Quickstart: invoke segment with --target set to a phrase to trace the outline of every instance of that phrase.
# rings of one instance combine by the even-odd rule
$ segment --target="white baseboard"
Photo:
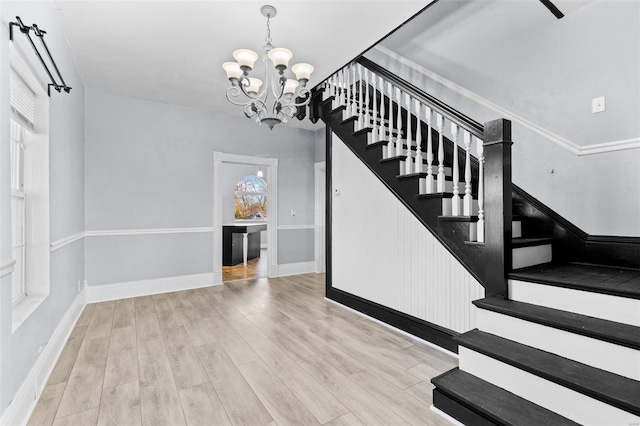
[[[215,281],[213,273],[198,274],[169,277],[102,285],[90,286],[86,287],[86,302],[89,303],[107,301],[171,292],[211,286],[221,284],[221,280]]]
[[[309,262],[303,262],[287,264],[282,264],[278,265],[278,276],[286,276],[303,274],[310,273],[314,273],[316,269],[316,264],[314,260]]]
[[[86,293],[84,289],[76,297],[53,332],[48,342],[15,395],[11,403],[0,420],[0,425],[23,425],[27,423],[34,409],[44,387],[72,331],[86,304]]]

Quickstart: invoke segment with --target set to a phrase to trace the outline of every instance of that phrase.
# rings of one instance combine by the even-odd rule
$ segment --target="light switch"
[[[592,113],[597,113],[605,111],[605,96],[599,96],[601,97],[593,98],[592,101]]]

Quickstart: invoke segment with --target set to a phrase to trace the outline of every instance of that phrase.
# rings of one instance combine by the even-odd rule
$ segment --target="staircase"
[[[459,367],[433,379],[433,406],[465,424],[547,425],[552,424],[630,425],[640,423],[640,246],[637,238],[619,238],[607,241],[589,236],[511,183],[511,128],[507,119],[480,124],[362,57],[335,73],[314,94],[310,119],[323,119],[328,130],[336,134],[464,266],[485,288],[486,298],[472,302],[478,318],[477,328],[454,337],[460,355]]]

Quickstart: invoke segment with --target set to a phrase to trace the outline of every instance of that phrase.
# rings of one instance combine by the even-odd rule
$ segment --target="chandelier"
[[[226,62],[222,65],[231,84],[226,93],[226,97],[232,104],[243,107],[245,115],[259,123],[265,123],[271,130],[276,124],[286,123],[288,119],[293,117],[298,107],[305,106],[309,103],[311,98],[309,90],[306,86],[314,67],[306,63],[295,64],[290,68],[297,78],[287,78],[284,73],[293,55],[289,49],[283,48],[275,48],[271,43],[270,19],[276,16],[277,12],[276,8],[270,5],[263,5],[260,10],[263,16],[267,17],[267,34],[264,47],[263,60],[265,67],[264,81],[253,77],[249,76],[258,57],[257,53],[248,49],[238,49],[233,52],[233,57],[238,62]]]

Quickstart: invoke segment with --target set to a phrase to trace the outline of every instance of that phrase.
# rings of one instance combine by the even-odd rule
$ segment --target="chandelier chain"
[[[271,39],[270,20],[271,15],[267,15],[267,36],[264,40],[268,43],[266,44],[271,44],[272,39]]]

